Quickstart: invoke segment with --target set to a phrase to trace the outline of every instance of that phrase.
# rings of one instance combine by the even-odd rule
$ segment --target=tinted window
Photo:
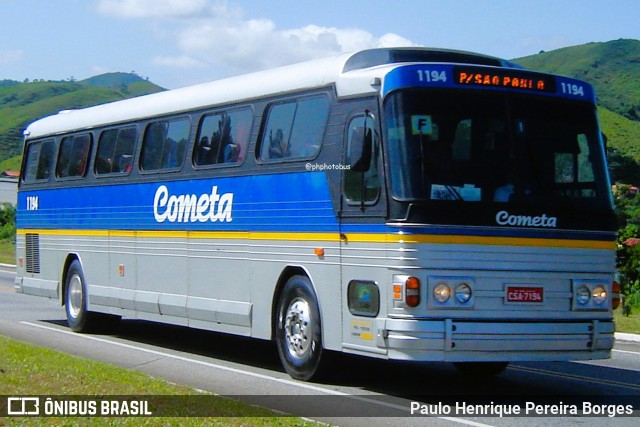
[[[131,170],[137,131],[135,127],[115,129],[103,131],[100,137],[95,164],[95,174],[127,173]]]
[[[245,159],[251,131],[253,115],[251,110],[240,110],[242,111],[228,112],[203,116],[198,134],[196,146],[193,152],[193,163],[198,166],[205,166],[209,165],[241,163]]]
[[[315,157],[320,149],[329,113],[329,103],[327,97],[315,97],[290,102],[272,105],[268,110],[267,123],[262,137],[260,153],[260,159],[265,160],[296,159],[309,159]]]
[[[88,134],[66,137],[62,140],[59,151],[56,169],[56,174],[59,178],[74,177],[81,177],[85,175],[91,146],[91,136]]]
[[[378,161],[379,155],[378,140],[374,125],[374,119],[370,116],[360,116],[351,120],[348,127],[347,144],[347,164],[351,166],[352,160],[348,157],[351,150],[352,138],[364,137],[364,132],[358,132],[358,129],[366,128],[373,137],[372,153],[369,167],[366,172],[356,172],[349,169],[345,171],[344,192],[346,199],[352,202],[360,202],[364,199],[365,202],[375,202],[379,196],[380,190],[380,181],[378,171]]]
[[[55,144],[53,140],[37,141],[29,145],[27,149],[24,176],[24,182],[30,182],[40,180],[45,180],[49,178],[51,173],[52,162],[54,155]]]
[[[461,92],[452,94],[447,92],[409,90],[392,94],[385,102],[387,138],[389,142],[391,180],[394,197],[404,200],[479,202],[557,207],[564,206],[608,206],[610,190],[607,186],[606,171],[593,106],[549,98],[496,93]]]
[[[155,122],[147,126],[142,148],[141,159],[141,169],[146,171],[175,169],[179,169],[182,165],[184,159],[186,144],[189,139],[190,129],[190,121],[187,117],[179,120]]]

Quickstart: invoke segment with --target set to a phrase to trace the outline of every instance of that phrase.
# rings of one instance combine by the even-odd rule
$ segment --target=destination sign
[[[595,96],[592,87],[587,83],[567,77],[552,75],[520,69],[489,67],[461,64],[455,64],[426,63],[397,66],[385,75],[382,91],[383,97],[398,89],[425,87],[443,89],[467,89],[493,91],[523,92],[536,94],[595,102]]]
[[[526,90],[538,92],[556,92],[555,79],[551,76],[536,73],[524,72],[513,70],[505,70],[458,66],[454,68],[454,82],[458,85],[503,88]]]

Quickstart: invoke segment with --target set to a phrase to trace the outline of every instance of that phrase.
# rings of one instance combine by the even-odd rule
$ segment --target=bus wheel
[[[94,313],[88,312],[86,301],[86,286],[81,266],[78,260],[74,260],[71,264],[67,272],[65,287],[65,305],[68,324],[71,330],[78,332],[85,332],[89,330],[93,321]]]
[[[458,371],[472,378],[486,378],[495,376],[503,372],[508,366],[510,362],[456,362],[454,365]]]
[[[279,355],[284,368],[291,377],[304,381],[309,380],[317,374],[322,353],[321,328],[319,310],[316,297],[309,279],[304,276],[292,276],[285,285],[278,306],[276,325],[276,338]]]

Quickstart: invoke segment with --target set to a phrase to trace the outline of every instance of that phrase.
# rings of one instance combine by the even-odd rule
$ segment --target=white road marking
[[[640,357],[640,352],[636,352],[624,350],[620,350],[612,349],[612,352],[616,352],[620,353],[629,354],[639,355]]]
[[[309,384],[286,379],[278,378],[258,373],[250,372],[230,367],[176,355],[132,345],[109,340],[88,335],[84,335],[73,332],[29,322],[25,321],[19,323],[29,326],[89,340],[122,347],[154,355],[217,369],[257,378],[268,381],[272,381],[288,385],[302,388],[325,394],[340,396],[364,402],[407,412],[410,413],[410,408],[401,405],[397,405],[363,397]],[[436,418],[470,426],[479,427],[494,427],[490,425],[455,417],[435,416]]]
[[[518,370],[519,371],[536,373],[544,375],[553,376],[561,378],[565,378],[605,385],[627,388],[638,390],[640,389],[640,386],[628,383],[625,383],[616,381],[592,378],[572,374],[549,371],[535,368],[519,366],[513,366],[508,369]]]

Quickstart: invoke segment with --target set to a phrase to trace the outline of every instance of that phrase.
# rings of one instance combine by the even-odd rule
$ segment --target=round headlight
[[[595,305],[601,305],[605,303],[607,299],[607,293],[606,289],[602,286],[597,286],[593,291],[593,301]]]
[[[472,291],[470,287],[467,283],[460,283],[456,288],[455,290],[455,294],[456,300],[460,303],[464,304],[468,302],[471,298],[472,294]]]
[[[582,286],[576,290],[576,298],[577,302],[581,305],[584,305],[588,303],[590,299],[591,295],[589,290],[586,286]]]
[[[450,297],[451,291],[450,287],[445,283],[440,283],[435,287],[433,292],[434,296],[434,298],[437,302],[442,303],[446,302]]]

